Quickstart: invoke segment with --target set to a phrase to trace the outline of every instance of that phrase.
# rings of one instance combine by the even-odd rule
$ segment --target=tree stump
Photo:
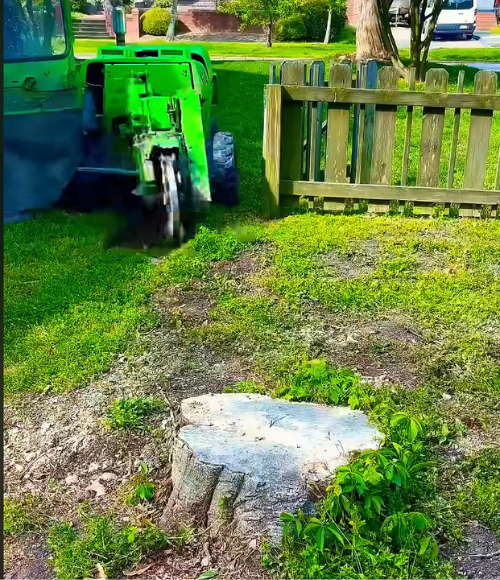
[[[221,394],[185,399],[180,407],[184,426],[180,430],[174,445],[172,471],[172,491],[162,518],[162,526],[169,530],[181,522],[214,527],[232,521],[237,534],[245,537],[266,535],[277,543],[281,537],[282,526],[279,517],[282,512],[296,512],[309,498],[309,483],[329,480],[338,466],[348,462],[350,451],[378,448],[382,436],[374,427],[367,425],[367,418],[362,412],[343,407],[329,407],[307,403],[295,403],[254,394]]]

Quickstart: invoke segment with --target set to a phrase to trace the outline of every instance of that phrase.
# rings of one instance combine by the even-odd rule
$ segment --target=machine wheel
[[[231,133],[223,132],[219,132],[214,135],[212,144],[213,152],[213,166],[214,170],[213,183],[212,200],[216,203],[220,203],[230,207],[239,204],[239,173],[236,165],[236,161],[234,139]]]
[[[466,40],[472,40],[473,36],[473,34],[469,34],[465,35]]]

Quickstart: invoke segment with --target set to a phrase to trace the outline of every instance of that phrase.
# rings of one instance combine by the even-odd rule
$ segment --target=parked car
[[[391,22],[398,26],[402,24],[406,25],[410,25],[410,0],[394,0],[391,5],[389,11]]]
[[[472,39],[476,27],[477,7],[477,0],[448,0],[438,18],[437,25],[434,33],[434,37],[444,37],[465,36],[468,40]],[[429,20],[426,20],[423,33],[425,37],[428,32]],[[431,0],[428,7],[428,12],[432,11],[434,2],[435,1]]]

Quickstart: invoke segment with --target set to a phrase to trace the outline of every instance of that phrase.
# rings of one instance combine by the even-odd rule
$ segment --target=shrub
[[[152,8],[170,9],[172,5],[172,0],[153,0]]]
[[[298,7],[307,31],[306,40],[312,42],[323,42],[326,32],[328,16],[328,3],[324,0],[306,0]],[[332,17],[330,41],[336,38],[345,26],[346,18],[346,4],[345,0],[336,0],[332,9]]]
[[[281,42],[298,41],[305,40],[307,33],[306,27],[301,16],[299,15],[295,15],[288,18],[285,18],[278,21],[276,32],[276,41]]]
[[[167,33],[170,22],[170,13],[167,9],[155,7],[149,10],[142,15],[141,19],[143,32],[146,34],[156,36],[163,36]]]

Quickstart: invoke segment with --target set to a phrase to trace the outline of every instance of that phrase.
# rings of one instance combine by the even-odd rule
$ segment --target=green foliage
[[[70,0],[70,8],[72,13],[83,13],[86,5],[88,4],[87,0]]]
[[[171,18],[170,11],[164,8],[160,8],[154,7],[144,13],[141,17],[142,28],[145,34],[156,36],[165,36],[168,30]]]
[[[301,365],[287,390],[308,393],[307,400],[336,403],[349,401],[351,406],[369,411],[370,417],[385,432],[386,438],[382,449],[360,452],[349,464],[339,467],[324,499],[317,504],[317,516],[308,516],[303,513],[281,515],[284,526],[283,554],[279,561],[270,564],[280,566],[280,574],[290,578],[302,577],[315,578],[359,578],[444,577],[452,571],[439,563],[435,527],[428,516],[415,508],[412,500],[434,462],[427,460],[424,443],[428,430],[422,421],[399,407],[399,402],[387,392],[375,391],[371,387],[361,385],[352,372],[333,369],[321,360]],[[336,396],[329,400],[325,395],[333,390]]]
[[[4,498],[3,511],[4,520],[3,521],[3,530],[5,535],[11,535],[16,536],[24,533],[40,531],[47,526],[47,512],[46,507],[42,499],[31,494],[27,494],[22,500],[17,500]]]
[[[311,401],[320,403],[335,404],[347,404],[352,388],[358,385],[359,381],[358,377],[351,371],[347,369],[336,369],[331,367],[323,360],[303,361],[289,385],[287,384],[277,390],[276,395],[292,401]]]
[[[208,270],[211,262],[232,259],[244,248],[255,239],[251,232],[243,231],[233,231],[226,229],[220,232],[201,225],[195,238],[190,241],[185,248],[173,254],[169,260],[165,260],[158,269],[156,284],[181,284],[196,278],[202,278]]]
[[[276,22],[281,15],[281,0],[224,0],[219,6],[219,12],[233,14],[241,19],[242,28],[255,25],[269,27],[271,24]]]
[[[328,41],[333,41],[340,36],[340,34],[345,25],[346,19],[346,4],[345,0],[303,0],[299,6],[299,10],[306,28],[307,33],[306,40],[310,42],[323,42],[326,34],[328,14],[328,10],[332,9],[331,37]]]
[[[156,484],[151,478],[149,470],[146,464],[141,464],[139,473],[132,476],[127,487],[127,493],[125,499],[125,504],[131,506],[137,505],[144,502],[151,502],[154,496]]]
[[[152,8],[170,9],[172,5],[172,0],[153,0]]]
[[[138,429],[147,430],[148,426],[144,422],[145,417],[164,408],[164,404],[160,401],[145,397],[135,397],[127,399],[119,399],[113,402],[109,409],[106,417],[105,424],[108,429]]]
[[[225,393],[245,393],[262,394],[264,395],[268,393],[265,387],[253,381],[240,381],[236,386],[232,387],[226,387],[224,390]]]
[[[80,510],[81,526],[77,529],[67,522],[53,526],[49,533],[48,544],[53,556],[52,561],[57,578],[61,580],[67,580],[77,578],[90,578],[95,577],[96,567],[99,563],[108,578],[119,578],[125,570],[132,568],[140,562],[149,554],[167,547],[168,541],[164,533],[150,523],[146,523],[140,528],[133,526],[120,527],[112,515],[92,515]]]
[[[276,29],[276,39],[278,42],[299,41],[306,39],[307,31],[305,25],[301,16],[297,14],[287,18],[279,19]]]

